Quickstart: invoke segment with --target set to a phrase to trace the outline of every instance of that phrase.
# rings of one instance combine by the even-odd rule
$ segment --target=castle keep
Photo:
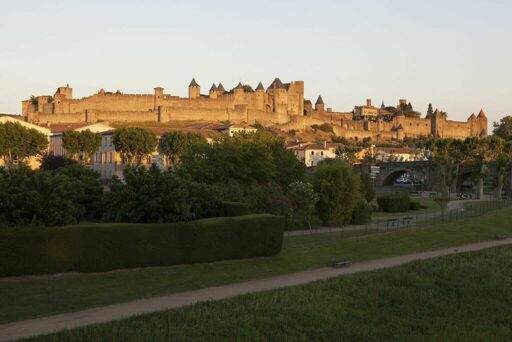
[[[101,89],[94,95],[74,100],[72,90],[69,86],[59,87],[53,96],[39,96],[22,102],[22,112],[27,121],[39,124],[113,122],[150,122],[195,121],[246,123],[252,124],[257,123],[285,132],[292,130],[305,130],[312,125],[331,124],[336,135],[349,138],[361,138],[370,137],[377,140],[402,139],[409,137],[430,136],[464,138],[470,136],[487,136],[488,119],[482,110],[476,117],[473,113],[466,121],[456,121],[448,120],[445,114],[439,111],[426,118],[406,117],[400,110],[392,115],[382,108],[373,107],[369,98],[365,106],[356,106],[352,112],[337,112],[325,107],[323,99],[319,97],[314,106],[310,100],[304,99],[304,81],[295,81],[284,83],[277,77],[266,90],[261,82],[254,90],[249,86],[240,84],[227,92],[221,83],[212,85],[207,95],[201,93],[201,86],[193,79],[188,88],[188,97],[184,98],[164,93],[164,89],[160,87],[154,88],[153,94],[124,94],[120,91],[108,92]]]

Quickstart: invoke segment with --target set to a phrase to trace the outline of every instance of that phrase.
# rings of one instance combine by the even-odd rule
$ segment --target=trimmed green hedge
[[[379,207],[382,211],[395,213],[396,212],[405,212],[409,211],[410,207],[410,199],[408,193],[397,193],[378,197],[377,200]]]
[[[249,215],[250,213],[249,206],[247,203],[239,202],[232,202],[224,201],[223,204],[224,212],[224,216],[227,217],[231,217]]]
[[[415,211],[420,210],[421,208],[421,203],[419,202],[412,201],[411,200],[409,209]]]
[[[83,272],[97,272],[128,268],[158,266],[208,262],[231,259],[239,259],[263,256],[273,256],[281,251],[285,221],[283,217],[268,215],[249,215],[244,217],[215,218],[167,224],[104,224],[55,227],[5,228],[0,231],[0,277],[30,274],[43,274],[76,271]]]

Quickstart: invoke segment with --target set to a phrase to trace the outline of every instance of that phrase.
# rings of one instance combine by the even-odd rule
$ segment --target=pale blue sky
[[[190,78],[195,77],[206,93],[212,83],[222,81],[227,89],[240,81],[254,85],[261,80],[266,87],[276,75],[284,81],[305,80],[307,97],[313,100],[321,93],[328,107],[347,112],[370,96],[377,105],[383,100],[395,106],[399,98],[408,98],[417,110],[425,112],[428,102],[448,112],[452,119],[462,119],[484,107],[491,121],[512,113],[512,0],[458,1],[454,0],[308,1],[299,0],[281,1],[159,1],[145,0],[103,1],[89,0],[75,1],[41,0],[1,1],[0,22],[0,112],[19,113],[21,109],[20,101],[34,94],[52,94],[58,86],[68,83],[73,87],[75,97],[86,96],[102,88],[130,93],[152,93],[154,86],[162,86],[169,93],[185,96]]]

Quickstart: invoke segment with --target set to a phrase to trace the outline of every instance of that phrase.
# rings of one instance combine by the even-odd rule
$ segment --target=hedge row
[[[398,212],[405,212],[409,211],[410,205],[410,199],[408,193],[397,193],[378,197],[377,200],[380,209],[385,212],[389,212],[393,213]]]
[[[284,218],[271,215],[250,215],[242,217],[215,218],[168,224],[105,224],[52,227],[9,228],[0,230],[0,277],[30,274],[44,274],[75,271],[84,272],[97,272],[128,268],[172,265],[276,255],[281,250],[285,223]]]
[[[237,202],[232,202],[224,201],[223,204],[224,216],[229,217],[240,216],[249,215],[250,213],[249,207],[247,203]]]

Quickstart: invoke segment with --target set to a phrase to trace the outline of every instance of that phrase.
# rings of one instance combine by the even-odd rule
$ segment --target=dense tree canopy
[[[101,145],[101,140],[102,138],[101,133],[94,133],[88,129],[83,131],[75,131],[71,130],[63,133],[62,142],[63,147],[72,159],[79,161],[84,164],[89,164],[93,155],[97,152]]]
[[[0,123],[0,157],[2,157],[7,165],[10,165],[16,162],[24,162],[26,159],[40,155],[48,148],[48,139],[44,134],[34,129],[29,129],[16,122],[6,122],[4,123]]]
[[[165,134],[161,137],[159,144],[159,148],[162,153],[167,156],[170,162],[172,167],[175,167],[178,163],[181,157],[192,148],[192,146],[199,144],[206,144],[206,139],[201,135],[196,133],[179,131],[173,131]]]
[[[127,164],[134,166],[139,166],[144,158],[152,154],[156,149],[158,142],[156,135],[151,131],[147,129],[136,127],[119,128],[114,132],[113,140],[116,151],[120,154],[122,161]]]
[[[498,136],[505,140],[512,140],[512,116],[504,116],[506,117],[501,118],[499,123],[495,121],[493,125],[494,127],[493,133]]]
[[[0,224],[13,225],[44,225],[51,226],[78,223],[81,217],[97,215],[97,211],[101,209],[100,203],[103,191],[103,187],[99,180],[99,176],[90,170],[78,165],[71,165],[51,171],[43,170],[32,170],[25,166],[21,165],[7,169],[0,168],[0,193]]]
[[[194,146],[183,156],[180,169],[180,173],[191,175],[194,180],[210,183],[226,182],[232,180],[245,184],[276,182],[285,186],[296,180],[303,180],[305,176],[305,166],[295,158],[292,152],[285,148],[283,139],[265,131],[255,133],[242,133],[236,134],[232,137],[226,135],[214,141],[212,145],[201,144]]]

